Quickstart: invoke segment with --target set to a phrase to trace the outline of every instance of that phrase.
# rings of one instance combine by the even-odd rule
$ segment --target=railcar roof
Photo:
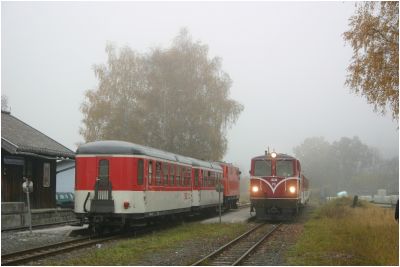
[[[277,155],[276,159],[289,160],[297,159],[295,157],[285,154],[281,153],[277,153]],[[256,157],[255,157],[251,160],[265,160],[266,158],[266,156],[265,155],[261,155]]]
[[[195,158],[190,158],[192,163],[191,164],[196,167],[202,167],[210,169],[215,169],[221,171],[222,171],[222,167],[217,164],[214,164],[214,163],[202,160],[194,159]]]
[[[221,167],[206,161],[196,159],[153,148],[141,145],[123,141],[108,140],[106,141],[97,141],[88,143],[80,146],[76,151],[77,155],[88,154],[99,155],[103,154],[132,155],[143,155],[186,164],[191,165],[213,169],[222,170]]]

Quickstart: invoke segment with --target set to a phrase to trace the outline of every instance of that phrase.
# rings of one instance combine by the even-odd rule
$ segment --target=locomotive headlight
[[[252,192],[257,193],[259,190],[258,186],[253,186],[252,188]]]
[[[295,193],[296,191],[296,187],[294,186],[290,186],[289,189],[290,194],[291,193]]]

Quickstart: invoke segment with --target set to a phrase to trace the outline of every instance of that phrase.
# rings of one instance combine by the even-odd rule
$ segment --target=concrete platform
[[[256,214],[254,213],[250,214],[250,206],[246,208],[236,210],[232,210],[228,212],[222,214],[221,218],[221,222],[224,223],[245,223]],[[217,216],[217,217],[205,220],[204,220],[200,223],[219,223],[219,216]]]
[[[66,241],[76,239],[78,235],[71,235],[72,232],[83,231],[87,229],[87,225],[82,226],[65,226],[55,227],[44,229],[34,229],[31,234],[29,230],[14,232],[1,232],[1,255],[23,250]]]
[[[1,230],[7,230],[27,227],[29,222],[29,216],[24,202],[2,202],[1,205]],[[32,213],[32,225],[34,226],[47,224],[66,223],[76,221],[76,217],[72,209],[65,209],[56,208],[52,209],[33,209],[31,213]]]

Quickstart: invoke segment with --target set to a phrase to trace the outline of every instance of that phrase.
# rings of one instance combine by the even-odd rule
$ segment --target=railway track
[[[277,229],[281,226],[281,224],[275,225],[264,223],[260,223],[245,233],[211,253],[193,264],[191,266],[202,265],[215,265],[219,266],[234,265],[240,265],[248,256],[252,252]]]
[[[96,238],[86,237],[81,238],[39,247],[34,248],[26,250],[5,254],[1,256],[1,265],[19,265],[41,259],[51,256],[68,252],[74,250],[95,245],[101,243],[113,240],[135,236],[145,234],[160,229],[156,226],[148,227],[144,229],[139,230],[137,229],[132,233],[121,235],[116,235],[108,237],[100,238],[101,237]],[[239,207],[239,209],[245,208],[249,206],[245,204]]]
[[[67,221],[52,223],[48,223],[42,224],[32,225],[32,229],[39,229],[48,228],[65,225],[72,225],[80,223],[80,221],[76,220],[70,220],[72,221]],[[29,228],[29,226],[23,226],[21,227],[16,227],[4,229],[1,230],[1,232],[12,232],[28,230]]]
[[[140,236],[160,230],[160,226],[150,226],[152,227],[140,228],[136,229],[131,232],[117,233],[110,235],[112,236],[98,237],[91,237],[89,236],[77,239],[57,243],[44,246],[21,251],[19,251],[7,254],[1,255],[1,265],[20,265],[29,262],[45,258],[51,256],[68,252],[74,250],[83,248],[110,241],[115,240],[128,238],[132,238]]]
[[[51,256],[68,252],[74,250],[92,246],[97,244],[120,239],[133,238],[137,237],[158,231],[162,231],[169,228],[175,225],[165,225],[165,223],[162,227],[159,225],[150,226],[142,228],[140,227],[129,232],[117,233],[104,237],[91,237],[89,236],[81,238],[34,248],[26,250],[1,255],[1,265],[19,265],[30,262],[45,258]]]
[[[99,243],[117,239],[122,237],[119,235],[115,236],[101,238],[97,238],[91,239],[90,237],[86,237],[53,244],[12,253],[6,254],[1,256],[1,265],[17,265],[22,264],[50,256],[58,254],[63,253],[77,249],[94,245]]]

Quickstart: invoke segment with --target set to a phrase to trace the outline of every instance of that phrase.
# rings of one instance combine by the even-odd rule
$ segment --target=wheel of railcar
[[[104,234],[105,230],[104,226],[100,224],[96,224],[98,225],[94,225],[93,228],[93,233],[94,235],[98,235],[100,236]]]

